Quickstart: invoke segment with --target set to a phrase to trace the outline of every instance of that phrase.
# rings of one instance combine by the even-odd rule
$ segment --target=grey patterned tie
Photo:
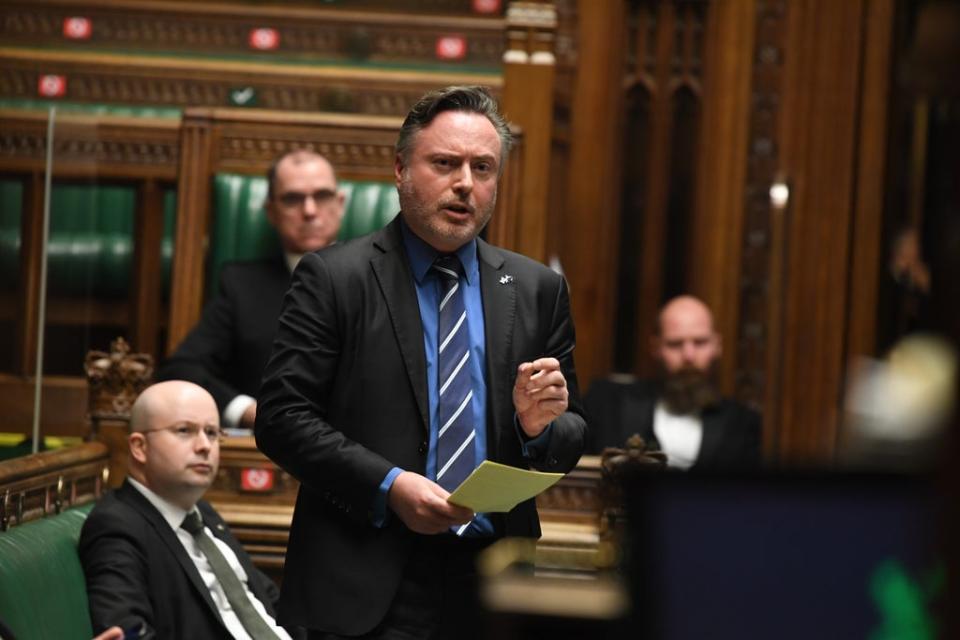
[[[209,561],[210,565],[230,604],[247,633],[255,640],[278,640],[278,636],[255,609],[247,596],[246,590],[239,578],[217,546],[215,542],[204,530],[204,526],[199,513],[193,510],[185,518],[180,526],[193,536],[199,548]]]

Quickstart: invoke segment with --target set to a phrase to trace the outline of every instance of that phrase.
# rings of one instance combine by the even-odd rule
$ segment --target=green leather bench
[[[268,222],[262,208],[267,190],[266,177],[231,174],[219,174],[214,177],[213,193],[214,213],[211,230],[211,248],[208,258],[209,273],[207,282],[218,283],[219,270],[223,262],[264,258],[275,254],[279,245],[275,231]],[[395,185],[387,182],[338,180],[339,187],[346,195],[346,207],[338,240],[343,241],[364,235],[386,225],[399,211],[399,200]]]
[[[99,184],[60,184],[53,187],[49,249],[49,291],[53,295],[123,298],[128,294],[133,257],[133,231],[137,202],[136,190],[131,186]],[[221,265],[226,261],[262,258],[274,254],[278,245],[276,236],[262,209],[267,186],[265,177],[221,173],[214,178],[213,201],[214,220],[211,230],[211,248],[208,258],[210,282],[215,284]],[[397,194],[393,183],[366,181],[340,181],[340,187],[347,195],[347,205],[339,239],[344,240],[362,235],[386,225],[400,209]],[[0,180],[0,289],[15,290],[18,284],[22,187],[18,180]],[[164,292],[169,289],[176,210],[176,192],[169,188],[164,194],[164,225],[161,266]]]
[[[0,533],[0,618],[19,640],[91,640],[92,632],[84,574],[77,552],[77,544],[82,525],[93,504],[69,509],[59,514],[23,524]]]

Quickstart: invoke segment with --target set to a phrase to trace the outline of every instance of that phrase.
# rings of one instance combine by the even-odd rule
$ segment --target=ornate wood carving
[[[101,443],[86,443],[78,446],[16,458],[0,462],[0,531],[25,522],[58,513],[67,508],[93,502],[101,496],[106,487],[107,475],[107,447]]]
[[[131,408],[138,395],[150,384],[153,373],[153,357],[142,353],[130,353],[130,346],[122,337],[118,337],[111,344],[109,353],[101,351],[88,351],[84,366],[89,388],[89,417],[95,426],[100,420],[122,420],[129,421]]]
[[[779,332],[779,322],[770,322],[772,316],[779,316],[779,305],[769,297],[770,278],[779,278],[783,258],[772,245],[773,224],[783,218],[775,216],[770,204],[769,187],[776,180],[779,163],[779,149],[780,113],[787,26],[787,3],[783,0],[757,2],[756,31],[752,85],[753,102],[750,117],[739,292],[740,303],[736,347],[737,369],[734,382],[736,395],[742,400],[757,406],[762,405],[768,389],[766,347],[772,331]]]
[[[406,71],[371,69],[360,71],[348,68],[151,57],[0,48],[0,93],[8,98],[32,99],[37,97],[37,88],[41,75],[64,75],[66,86],[65,100],[80,102],[177,107],[198,106],[229,106],[244,96],[243,106],[282,110],[338,112],[377,115],[405,115],[410,106],[426,91],[451,84],[484,84],[498,94],[502,86],[500,74],[473,74],[450,71]]]
[[[627,120],[631,137],[626,143],[622,228],[623,248],[620,268],[627,293],[636,303],[627,305],[626,321],[635,312],[634,323],[622,321],[617,328],[620,368],[627,368],[644,375],[651,375],[652,367],[647,352],[647,337],[654,334],[656,312],[666,298],[687,288],[684,258],[689,252],[685,246],[687,226],[692,216],[693,171],[699,143],[699,116],[701,101],[704,33],[709,5],[704,2],[646,2],[637,4],[630,18],[627,77]],[[632,352],[634,359],[633,367],[625,360]]]
[[[167,180],[175,179],[179,149],[179,123],[176,119],[128,118],[113,116],[90,116],[58,112],[54,140],[55,173],[58,177],[94,174],[127,178],[151,176]],[[46,152],[47,112],[16,110],[0,110],[0,168],[10,173],[43,172]]]
[[[439,65],[471,65],[475,67],[498,68],[503,49],[503,19],[498,16],[432,15],[424,12],[408,13],[391,6],[389,11],[352,11],[341,8],[240,6],[223,4],[120,1],[89,3],[80,3],[67,0],[41,0],[37,2],[7,2],[0,11],[0,37],[5,43],[25,46],[64,46],[104,50],[128,49],[169,51],[184,54],[256,55],[266,59],[277,58],[289,61],[322,60]],[[84,39],[69,39],[64,36],[64,20],[80,15],[90,20],[90,35]],[[464,39],[464,47],[449,58],[437,57],[438,39],[451,36]],[[273,29],[277,41],[260,50],[251,44],[252,31],[263,28]]]

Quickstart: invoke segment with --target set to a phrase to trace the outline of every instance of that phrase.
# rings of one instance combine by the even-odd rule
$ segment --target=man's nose
[[[312,195],[307,195],[304,200],[302,208],[302,212],[305,217],[314,217],[317,213],[317,203],[315,199]]]
[[[454,185],[454,189],[461,193],[467,194],[472,191],[473,183],[473,179],[471,167],[466,163],[464,163],[456,175],[456,179]]]

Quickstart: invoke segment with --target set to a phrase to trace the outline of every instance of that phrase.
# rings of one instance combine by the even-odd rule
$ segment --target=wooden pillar
[[[161,248],[163,229],[163,192],[155,179],[147,179],[139,186],[139,204],[135,227],[135,247],[132,283],[130,340],[133,350],[157,355],[158,350],[159,318],[161,302]]]
[[[668,201],[671,176],[671,146],[673,115],[672,95],[669,90],[674,55],[680,55],[674,50],[676,11],[673,2],[665,2],[657,4],[657,37],[654,45],[656,65],[653,73],[655,90],[651,100],[650,140],[647,165],[649,167],[647,197],[643,218],[640,222],[642,251],[639,259],[640,271],[638,277],[638,304],[636,370],[647,376],[653,375],[654,363],[649,356],[649,337],[656,333],[656,313],[663,301],[663,290],[666,255]]]
[[[788,3],[787,30],[779,139],[780,172],[790,188],[790,199],[782,214],[771,241],[782,256],[780,282],[770,287],[769,296],[782,311],[771,321],[779,327],[780,336],[770,332],[766,350],[769,381],[764,419],[776,427],[780,455],[791,461],[822,460],[834,452],[846,362],[845,328],[850,296],[849,284],[854,196],[857,188],[857,162],[866,2],[858,0],[837,3],[830,0]]]
[[[751,64],[754,47],[755,17],[755,0],[713,3],[709,12],[704,56],[705,64],[703,99],[703,116],[697,173],[698,177],[691,230],[691,291],[703,299],[713,311],[716,325],[726,347],[721,360],[721,384],[725,393],[733,393],[737,360],[736,339],[738,322],[740,273],[747,164],[748,130],[751,106]]]
[[[876,324],[878,304],[878,290],[883,246],[882,231],[882,219],[887,151],[887,122],[891,75],[893,24],[895,12],[894,0],[873,0],[864,7],[866,11],[863,84],[860,109],[856,198],[853,227],[852,261],[849,324],[847,334],[847,352],[850,357],[874,354],[876,342]]]
[[[184,115],[181,128],[177,215],[170,301],[170,315],[166,348],[168,353],[174,350],[201,317],[204,295],[204,270],[209,231],[209,204],[211,196],[211,162],[213,143],[212,129],[209,115],[205,112],[193,115],[188,109]]]
[[[553,116],[553,98],[555,73],[554,38],[557,23],[556,8],[549,2],[511,2],[507,10],[507,46],[503,57],[504,87],[501,103],[502,111],[511,122],[520,126],[523,132],[522,182],[519,200],[519,217],[503,222],[512,227],[514,241],[512,249],[542,262],[547,260],[547,228],[551,221],[548,210],[549,177]]]
[[[576,363],[582,389],[586,388],[592,379],[609,371],[612,359],[613,318],[616,311],[616,274],[621,196],[622,126],[624,102],[623,91],[627,20],[626,2],[619,0],[605,1],[579,0],[578,5],[578,61],[572,101],[569,178],[560,241],[560,256],[571,288],[573,313],[577,330]]]
[[[37,326],[39,311],[40,279],[43,256],[43,216],[44,184],[43,173],[33,172],[26,181],[21,218],[20,282],[19,309],[16,328],[17,333],[14,371],[21,375],[33,375],[37,368],[36,353],[39,336]]]

